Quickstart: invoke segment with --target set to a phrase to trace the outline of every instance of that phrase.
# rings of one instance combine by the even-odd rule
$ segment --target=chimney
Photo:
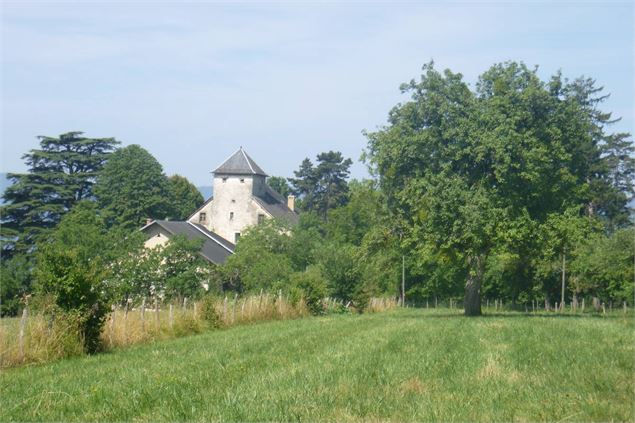
[[[294,211],[295,205],[295,196],[293,195],[288,195],[287,201],[287,205],[290,210],[293,211]]]

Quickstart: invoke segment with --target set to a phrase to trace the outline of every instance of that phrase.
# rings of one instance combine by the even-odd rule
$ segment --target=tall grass
[[[113,309],[104,325],[101,336],[102,344],[105,350],[116,349],[132,345],[180,337],[200,332],[206,329],[228,327],[262,321],[294,319],[310,315],[308,309],[302,299],[294,303],[281,294],[262,294],[242,297],[232,296],[213,298],[209,297],[202,301],[186,303],[148,304],[145,308],[139,307],[128,310],[120,307]],[[4,368],[33,363],[40,363],[82,354],[82,342],[78,335],[78,325],[62,316],[56,318],[43,314],[34,314],[27,317],[21,346],[20,342],[20,318],[8,318],[0,319],[0,368]],[[396,306],[395,299],[372,299],[367,310],[371,312],[385,311]],[[325,299],[323,303],[325,314],[350,310],[349,305],[334,299]]]
[[[302,301],[292,305],[285,297],[265,294],[242,297],[230,297],[207,299],[215,315],[214,320],[205,315],[204,302],[200,301],[184,305],[175,303],[149,307],[142,311],[140,307],[129,311],[119,308],[110,314],[102,333],[102,344],[109,348],[115,348],[147,342],[177,337],[199,332],[209,328],[227,327],[259,321],[292,319],[309,315],[306,307]]]
[[[66,357],[81,355],[83,351],[82,342],[78,335],[79,331],[78,324],[64,316],[46,316],[42,314],[37,314],[26,317],[23,329],[23,336],[20,338],[21,326],[21,318],[0,318],[0,369],[28,363],[42,363]]]

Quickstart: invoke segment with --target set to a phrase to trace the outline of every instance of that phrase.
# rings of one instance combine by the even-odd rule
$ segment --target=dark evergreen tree
[[[62,217],[66,213],[80,200],[89,199],[93,196],[92,189],[97,174],[101,169],[118,143],[114,138],[85,138],[82,132],[68,132],[57,137],[40,136],[40,149],[35,149],[22,156],[28,167],[28,172],[22,174],[12,173],[7,176],[14,183],[5,190],[3,197],[7,204],[0,208],[2,251],[3,258],[21,252],[29,252],[42,235],[59,223]]]
[[[315,212],[324,218],[329,210],[346,204],[348,197],[348,190],[347,179],[350,173],[349,168],[352,163],[351,159],[344,159],[340,152],[329,151],[317,155],[317,165],[314,167],[312,162],[307,157],[301,164],[299,170],[294,172],[296,178],[289,178],[293,193],[301,199],[300,206],[303,210]]]
[[[170,195],[170,217],[174,220],[185,220],[197,209],[203,204],[204,200],[199,190],[185,177],[178,175],[173,175],[168,178],[168,182]]]

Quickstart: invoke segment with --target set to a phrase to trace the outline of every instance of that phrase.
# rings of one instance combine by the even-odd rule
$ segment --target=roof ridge
[[[233,254],[234,252],[232,250],[204,231],[195,224],[192,223],[188,221],[185,223],[187,223],[203,234],[210,239],[211,239],[219,245],[228,251]]]
[[[240,149],[245,159],[246,160],[249,167],[254,174],[256,174],[255,170],[254,170],[250,159],[245,152],[241,145]]]

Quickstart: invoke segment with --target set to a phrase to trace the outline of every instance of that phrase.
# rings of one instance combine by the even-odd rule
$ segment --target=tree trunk
[[[465,288],[464,305],[464,312],[465,316],[479,316],[482,314],[481,309],[481,300],[480,293],[483,271],[483,258],[479,256],[467,259],[470,266],[470,270]]]
[[[563,251],[562,256],[562,274],[561,295],[561,302],[562,308],[564,311],[565,297],[565,290],[566,270],[566,255]]]

